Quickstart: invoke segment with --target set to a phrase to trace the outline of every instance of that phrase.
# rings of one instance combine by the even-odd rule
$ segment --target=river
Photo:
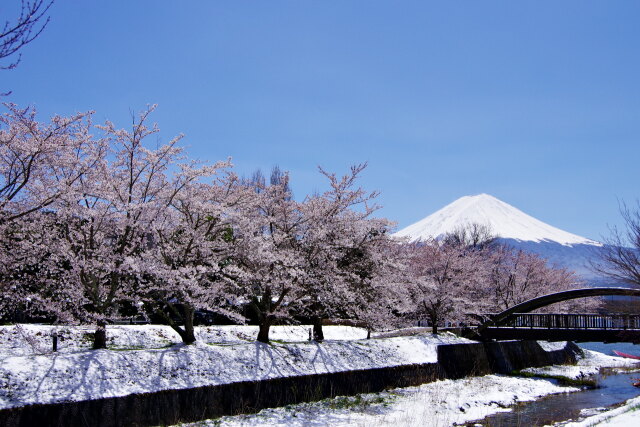
[[[640,395],[640,389],[632,385],[632,378],[640,377],[640,373],[622,373],[607,375],[602,375],[597,376],[598,388],[585,390],[581,392],[553,395],[536,401],[518,405],[512,412],[497,413],[478,422],[480,424],[488,426],[541,426],[571,419],[576,420],[580,415],[580,411],[584,409],[605,407],[621,403],[629,399]],[[583,348],[597,351],[613,356],[613,349],[632,354],[640,355],[640,346],[627,343],[604,344],[600,343],[578,343]]]

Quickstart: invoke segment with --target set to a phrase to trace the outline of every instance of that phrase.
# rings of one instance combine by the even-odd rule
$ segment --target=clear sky
[[[367,189],[380,191],[381,214],[405,227],[463,195],[488,193],[556,227],[594,239],[608,233],[607,225],[619,224],[618,199],[634,203],[640,194],[640,1],[460,1],[454,2],[345,0],[273,1],[57,0],[51,10],[51,22],[43,35],[23,50],[23,60],[16,70],[0,71],[0,92],[14,91],[3,100],[37,107],[41,117],[95,109],[97,122],[108,118],[123,127],[130,123],[130,112],[143,110],[148,103],[160,104],[153,118],[159,123],[163,141],[183,132],[190,156],[211,162],[231,156],[240,175],[277,165],[290,172],[296,197],[325,188],[316,166],[343,174],[352,163],[369,162],[360,184]],[[1,22],[14,15],[8,1],[0,2]]]

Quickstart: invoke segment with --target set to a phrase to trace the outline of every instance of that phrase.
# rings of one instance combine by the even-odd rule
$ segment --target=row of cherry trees
[[[259,177],[246,181],[235,176],[230,160],[209,165],[188,161],[179,145],[180,136],[154,149],[146,142],[159,130],[148,122],[153,106],[138,116],[130,130],[117,129],[111,122],[94,126],[91,113],[53,118],[47,125],[36,121],[35,111],[8,105],[8,112],[0,117],[0,178],[1,310],[4,315],[16,310],[27,310],[63,321],[96,322],[95,348],[106,346],[105,323],[124,314],[153,316],[173,327],[185,343],[195,342],[194,314],[198,309],[216,312],[240,323],[250,317],[259,323],[258,341],[269,342],[269,329],[274,323],[306,319],[314,325],[314,338],[322,340],[322,319],[335,318],[357,320],[371,328],[387,326],[426,314],[435,325],[446,319],[508,306],[535,295],[572,286],[574,279],[567,271],[549,268],[540,257],[489,244],[476,227],[440,241],[407,244],[390,238],[391,222],[374,216],[376,193],[365,192],[356,182],[365,165],[354,166],[344,177],[320,169],[328,190],[295,201],[290,190],[288,174],[275,170],[268,183]]]
[[[418,312],[429,319],[435,330],[445,320],[461,322],[467,321],[470,314],[482,314],[499,312],[525,301],[543,295],[576,287],[581,283],[574,273],[563,268],[550,266],[545,259],[536,254],[515,249],[507,245],[498,243],[493,239],[485,240],[480,246],[448,237],[440,241],[422,242],[411,248],[407,257],[411,269],[409,290],[412,294],[410,300],[416,302]],[[562,306],[552,306],[551,309],[560,310],[573,309],[569,304]],[[591,301],[588,308],[595,308],[597,301]]]

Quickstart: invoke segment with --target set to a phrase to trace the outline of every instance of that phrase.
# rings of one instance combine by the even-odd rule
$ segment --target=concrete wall
[[[580,349],[572,343],[560,351],[546,352],[535,342],[531,341],[513,342],[461,344],[440,346],[438,350],[438,363],[411,365],[253,381],[177,390],[169,390],[88,401],[35,405],[0,410],[0,426],[134,426],[163,425],[194,421],[232,414],[255,412],[267,407],[273,407],[336,396],[370,392],[378,392],[389,388],[413,386],[444,378],[459,378],[471,375],[483,375],[491,373],[506,373],[526,367],[575,362]]]
[[[577,355],[581,353],[581,349],[573,343],[568,343],[566,347],[562,350],[548,352],[544,351],[536,341],[509,341],[505,342],[494,342],[467,344],[459,344],[447,345],[438,347],[438,362],[446,377],[451,379],[495,373],[505,374],[528,367],[536,367],[554,364],[568,364],[576,362]]]

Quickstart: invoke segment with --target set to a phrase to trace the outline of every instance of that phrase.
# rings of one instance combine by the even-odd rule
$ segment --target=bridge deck
[[[583,314],[551,314],[529,313],[514,313],[502,321],[499,325],[489,326],[482,330],[481,334],[482,338],[500,340],[525,339],[555,341],[580,341],[627,342],[640,343],[640,315],[625,315],[621,314],[607,315]]]
[[[482,332],[482,338],[492,340],[533,340],[556,341],[597,342],[628,342],[636,344],[640,344],[640,330],[594,329],[558,329],[536,328],[519,328],[489,327]]]
[[[616,314],[608,315],[586,314],[551,314],[529,313],[515,313],[505,320],[501,326],[506,327],[531,328],[570,329],[601,329],[640,330],[640,315],[634,315]]]

